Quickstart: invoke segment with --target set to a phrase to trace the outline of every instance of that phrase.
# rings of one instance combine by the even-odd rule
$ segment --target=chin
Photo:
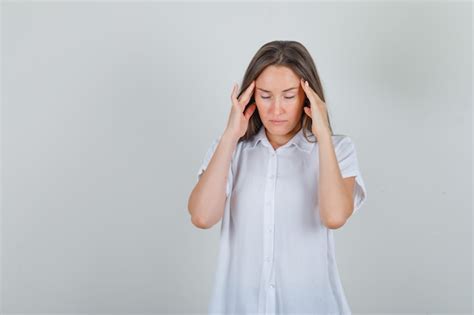
[[[292,129],[288,122],[285,123],[280,125],[275,125],[270,122],[269,122],[268,126],[265,127],[273,134],[276,135],[285,135],[289,133]]]

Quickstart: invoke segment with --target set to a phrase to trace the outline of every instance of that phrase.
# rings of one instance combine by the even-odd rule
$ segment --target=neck
[[[276,149],[281,146],[286,144],[290,139],[296,135],[302,127],[301,121],[295,126],[296,127],[287,134],[283,135],[277,135],[269,134],[265,128],[265,131],[266,135],[268,139],[268,140],[274,149]]]

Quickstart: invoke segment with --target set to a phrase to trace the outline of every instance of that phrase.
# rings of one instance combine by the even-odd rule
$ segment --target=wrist
[[[317,132],[316,133],[313,129],[313,134],[315,135],[318,140],[318,141],[323,140],[330,139],[328,140],[332,139],[332,137],[331,133],[329,129],[324,129],[326,130],[320,130]]]
[[[235,144],[238,142],[239,138],[239,137],[232,134],[226,129],[222,135],[221,139],[226,142],[229,142]]]

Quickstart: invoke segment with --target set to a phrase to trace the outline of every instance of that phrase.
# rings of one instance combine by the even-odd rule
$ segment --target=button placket
[[[265,243],[264,250],[265,263],[264,264],[264,275],[266,291],[265,298],[265,306],[266,312],[271,312],[275,307],[275,286],[273,274],[274,241],[274,210],[275,190],[277,175],[277,155],[275,151],[272,151],[271,153],[267,171],[267,178],[265,208],[264,212],[265,216],[264,220],[267,231],[264,236]]]
[[[269,314],[274,314],[276,309],[276,290],[275,275],[274,270],[275,272],[274,264],[271,273],[270,279],[267,292],[266,307],[266,313]]]

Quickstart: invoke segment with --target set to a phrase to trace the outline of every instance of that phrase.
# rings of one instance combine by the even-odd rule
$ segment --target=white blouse
[[[259,132],[251,139],[239,142],[233,154],[226,190],[227,198],[220,229],[220,246],[213,290],[208,308],[209,314],[221,313],[226,314],[351,314],[338,273],[335,254],[333,230],[324,226],[320,219],[318,201],[318,183],[319,163],[318,144],[308,142],[304,137],[302,128],[290,141],[275,150],[271,145],[262,126]],[[357,155],[352,139],[344,135],[333,135],[332,138],[342,177],[355,176],[354,201],[354,213],[358,210],[366,199],[367,193],[358,165]],[[198,172],[198,179],[206,168],[220,140],[220,135],[210,146]]]

